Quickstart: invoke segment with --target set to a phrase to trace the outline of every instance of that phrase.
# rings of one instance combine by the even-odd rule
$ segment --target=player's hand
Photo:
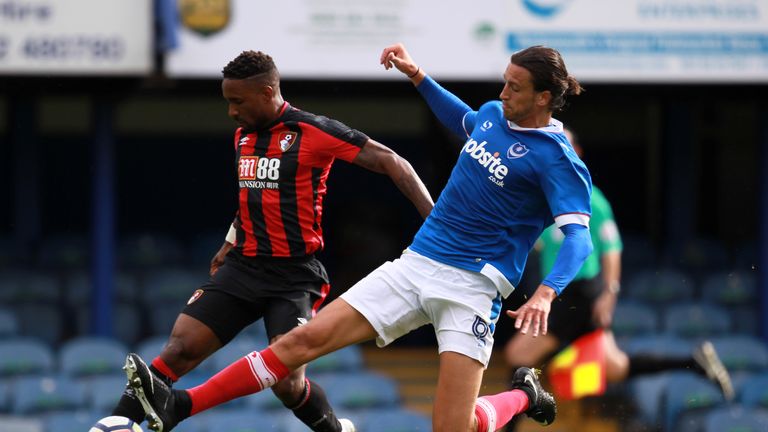
[[[521,334],[527,334],[530,330],[532,337],[537,337],[539,334],[546,335],[548,330],[548,317],[551,307],[551,303],[556,296],[556,292],[551,288],[545,285],[539,285],[536,291],[530,299],[522,306],[515,311],[507,310],[506,314],[515,320],[515,328],[521,332]]]
[[[233,245],[229,242],[225,241],[223,245],[211,260],[209,273],[211,277],[217,272],[220,266],[224,264],[224,259],[228,252],[232,249]]]
[[[419,72],[419,68],[412,59],[402,43],[398,43],[384,48],[380,58],[380,63],[388,70],[393,67],[394,67],[407,76],[412,77]]]
[[[604,291],[596,300],[593,309],[592,317],[594,324],[600,328],[609,328],[611,325],[617,299],[617,295],[608,291]]]

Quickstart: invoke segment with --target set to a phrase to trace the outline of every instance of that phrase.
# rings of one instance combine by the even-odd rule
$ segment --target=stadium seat
[[[79,381],[84,385],[86,393],[86,402],[92,411],[109,413],[117,404],[126,386],[126,375],[119,370],[114,373],[109,375],[95,376]]]
[[[70,234],[61,234],[46,237],[44,245],[40,249],[38,253],[38,263],[40,268],[56,270],[73,269],[78,269],[88,267],[90,256],[90,245],[86,235]]]
[[[87,432],[96,421],[108,415],[109,414],[84,410],[55,412],[45,415],[44,420],[45,427],[44,432]]]
[[[8,308],[0,307],[0,340],[19,336],[19,325],[17,317],[14,311]]]
[[[168,236],[160,234],[143,233],[133,235],[120,240],[118,246],[118,261],[121,268],[134,269],[157,268],[182,264],[184,255],[182,246],[178,241]]]
[[[26,376],[18,378],[13,385],[12,410],[13,414],[30,415],[35,415],[49,412],[86,409],[85,389],[82,383],[67,377],[47,375],[49,376]]]
[[[626,384],[626,389],[629,400],[631,401],[636,412],[636,417],[643,425],[648,427],[648,430],[654,430],[661,427],[662,419],[660,412],[660,402],[668,379],[672,372],[663,372],[663,373],[644,375],[628,380]]]
[[[180,309],[200,286],[208,280],[208,276],[205,272],[195,271],[194,272],[179,268],[165,268],[151,272],[147,275],[144,281],[143,295],[142,299],[146,305],[156,305],[166,303],[175,303]]]
[[[337,351],[332,352],[314,360],[308,364],[307,369],[308,373],[314,374],[334,372],[342,372],[349,373],[358,371],[363,368],[363,360],[362,351],[359,345],[351,345]]]
[[[682,271],[673,269],[660,269],[658,270],[645,270],[637,273],[630,277],[626,285],[625,296],[629,299],[645,302],[655,305],[662,305],[671,302],[690,300],[694,298],[695,291],[692,279]]]
[[[13,338],[15,339],[0,340],[0,377],[11,377],[23,375],[44,374],[53,372],[54,368],[54,355],[50,346],[39,340],[26,338]]]
[[[693,303],[686,302],[670,304],[663,313],[664,329],[671,334],[685,338],[694,339],[708,338],[723,335],[729,332],[731,325],[731,320],[728,312],[724,309],[714,304],[702,303]]]
[[[659,328],[659,322],[657,314],[649,305],[640,302],[626,301],[620,301],[616,305],[611,329],[617,338],[633,337],[635,336],[653,334],[657,332]]]
[[[66,375],[74,377],[115,374],[120,371],[124,363],[129,348],[116,340],[104,338],[84,337],[79,337],[66,342],[61,346],[59,356],[60,371]]]
[[[671,431],[676,430],[677,423],[684,412],[701,410],[713,408],[724,403],[724,399],[720,390],[710,381],[705,378],[690,372],[673,372],[667,377],[662,397],[662,405],[665,430]]]
[[[739,387],[738,401],[745,407],[754,408],[761,408],[768,409],[768,372],[764,372],[756,375],[749,376]]]
[[[714,344],[723,363],[730,371],[746,371],[757,372],[768,368],[768,348],[762,340],[753,337],[742,335],[730,335],[710,339]]]
[[[183,309],[186,301],[181,302],[177,301],[171,301],[167,303],[159,303],[154,305],[142,307],[144,315],[148,319],[149,331],[150,337],[159,336],[164,336],[167,338],[170,334],[172,329],[179,314]]]
[[[685,358],[690,356],[695,345],[694,341],[681,338],[677,336],[666,334],[660,335],[650,335],[638,336],[630,339],[622,347],[629,355],[640,354],[652,354]]]
[[[10,411],[10,401],[11,385],[12,379],[0,378],[0,413],[4,413]]]
[[[82,271],[70,275],[65,282],[65,297],[67,305],[71,307],[76,307],[90,304],[92,298],[93,298],[91,281],[91,277],[89,273]],[[139,297],[139,286],[135,277],[127,273],[119,272],[114,275],[113,299],[115,302],[130,303],[134,303]]]
[[[429,417],[423,414],[397,407],[396,408],[384,409],[366,410],[359,429],[368,432],[420,432],[432,430],[431,421]]]
[[[229,410],[212,410],[206,414],[199,420],[208,426],[208,430],[213,431],[261,432],[270,430],[279,431],[284,431],[288,417],[294,416],[286,410],[278,412],[271,412],[255,411],[249,407],[245,409]],[[187,422],[180,423],[180,426]]]
[[[390,408],[398,405],[400,401],[399,391],[396,382],[391,378],[372,372],[360,371],[362,372],[325,374],[315,376],[314,380],[324,388],[333,406],[336,406],[351,410],[377,408]]]
[[[667,248],[664,253],[663,262],[668,266],[686,269],[691,272],[710,271],[714,269],[725,269],[729,264],[730,259],[728,251],[722,243],[716,240],[708,238],[695,238],[680,244],[674,244]]]
[[[26,337],[30,337],[39,339],[52,346],[57,346],[66,333],[65,330],[65,323],[63,319],[63,312],[58,305],[48,304],[32,304],[25,304],[14,307],[19,319],[20,329],[20,335]]]
[[[710,411],[705,420],[703,432],[763,432],[768,430],[768,412],[761,410],[757,410],[736,406],[718,408]]]
[[[140,341],[133,352],[137,353],[143,359],[147,362],[150,362],[161,353],[169,338],[169,334],[164,335],[156,335]]]
[[[210,358],[205,361],[200,365],[201,369],[216,372],[228,366],[241,358],[254,351],[260,351],[268,346],[267,338],[256,338],[245,335],[239,335],[226,345],[213,354]]]
[[[119,341],[129,346],[135,343],[141,336],[144,332],[143,325],[144,321],[141,315],[139,307],[133,304],[118,302],[112,305],[111,319],[112,327],[112,336]],[[84,304],[75,308],[76,330],[76,335],[84,336],[90,333],[91,329],[91,319],[92,311],[90,305]]]
[[[7,305],[14,304],[35,303],[58,304],[62,298],[61,285],[57,277],[51,274],[41,273],[37,273],[26,271],[15,271],[13,272],[5,272],[0,280],[0,304]]]
[[[719,304],[730,306],[746,305],[756,300],[758,294],[756,275],[752,272],[739,271],[731,272],[722,271],[712,273],[703,278],[701,291],[703,300]]]

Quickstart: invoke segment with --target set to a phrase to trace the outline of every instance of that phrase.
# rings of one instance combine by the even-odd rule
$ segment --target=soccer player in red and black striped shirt
[[[263,317],[268,336],[272,340],[312,318],[330,290],[325,268],[313,255],[323,248],[321,221],[327,178],[334,160],[340,159],[389,176],[425,219],[433,207],[433,202],[426,188],[408,162],[383,145],[337,121],[297,109],[286,102],[281,95],[278,72],[270,56],[260,52],[245,51],[223,68],[222,92],[229,105],[228,113],[239,125],[234,137],[239,194],[239,209],[224,243],[211,262],[211,280],[197,290],[177,319],[167,344],[149,367],[153,374],[170,385],[228,342],[245,327]],[[347,419],[337,420],[322,389],[304,376],[304,366],[272,387],[277,397],[314,431],[354,431],[354,425]],[[128,386],[113,414],[141,421],[145,413]]]

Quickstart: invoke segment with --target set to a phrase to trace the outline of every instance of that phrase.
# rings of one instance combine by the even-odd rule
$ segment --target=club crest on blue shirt
[[[525,156],[530,150],[523,144],[519,142],[515,142],[517,143],[512,144],[507,151],[507,159],[516,159]]]

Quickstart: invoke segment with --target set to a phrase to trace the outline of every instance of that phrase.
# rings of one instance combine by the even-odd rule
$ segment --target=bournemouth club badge
[[[204,36],[209,36],[222,30],[229,24],[231,13],[230,0],[178,0],[178,6],[182,24],[189,29]]]
[[[197,289],[190,298],[187,303],[188,305],[194,302],[200,298],[203,294],[204,292],[205,291],[201,289]]]
[[[296,140],[297,134],[294,132],[283,132],[278,135],[278,140],[280,149],[284,152],[288,150],[293,144]]]

